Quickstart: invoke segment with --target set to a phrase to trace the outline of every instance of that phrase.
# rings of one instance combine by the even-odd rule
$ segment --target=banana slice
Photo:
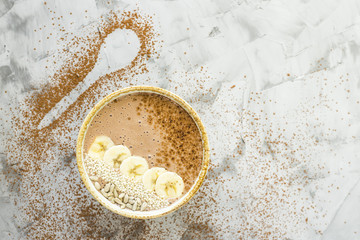
[[[126,176],[133,177],[136,179],[141,179],[142,175],[147,171],[149,167],[147,162],[144,158],[136,156],[132,156],[127,158],[121,163],[120,168],[120,172]]]
[[[104,156],[105,151],[114,145],[113,141],[108,137],[106,136],[97,136],[94,141],[90,147],[88,152],[89,156],[95,159],[99,159],[102,160]]]
[[[165,172],[159,176],[156,182],[155,189],[157,195],[161,197],[166,199],[169,198],[175,198],[180,197],[184,189],[184,183],[182,178],[177,174],[173,172]]]
[[[122,161],[131,156],[131,152],[130,151],[126,146],[120,145],[115,145],[117,146],[113,146],[107,150],[106,151],[104,155],[103,159],[105,163],[112,167],[119,168],[119,167],[122,162]]]
[[[158,167],[153,167],[145,172],[142,178],[142,179],[144,186],[147,190],[154,191],[155,189],[156,180],[157,180],[160,175],[166,172],[166,169]]]

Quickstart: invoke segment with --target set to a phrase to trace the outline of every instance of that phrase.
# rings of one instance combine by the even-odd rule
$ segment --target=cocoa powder
[[[18,220],[18,226],[23,229],[23,234],[33,239],[72,238],[97,238],[104,237],[104,229],[111,228],[112,224],[119,226],[128,221],[122,218],[116,218],[115,214],[109,213],[93,200],[80,181],[75,159],[74,149],[79,128],[86,114],[95,103],[110,92],[128,85],[127,79],[137,74],[147,71],[146,62],[149,58],[157,56],[154,49],[156,34],[153,29],[150,16],[141,15],[138,10],[119,13],[112,12],[100,19],[96,30],[79,37],[74,37],[67,45],[63,52],[66,57],[62,66],[54,75],[50,76],[49,84],[40,90],[32,92],[23,103],[11,109],[13,115],[12,126],[15,136],[8,139],[7,157],[8,181],[18,188],[19,193],[13,192],[13,201],[21,211],[22,215]],[[100,49],[106,37],[117,29],[128,29],[134,31],[140,42],[140,48],[137,55],[128,66],[101,77],[83,93],[65,111],[46,127],[38,129],[39,123],[62,98],[66,96],[81,82],[94,67],[98,57]],[[103,216],[113,223],[108,226],[98,226],[98,222],[94,221],[95,216]],[[123,232],[131,231],[132,226],[128,226]],[[20,196],[21,202],[16,201]]]

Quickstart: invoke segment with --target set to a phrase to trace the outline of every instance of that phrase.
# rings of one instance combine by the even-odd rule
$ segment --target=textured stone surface
[[[2,0],[0,4],[0,165],[0,239],[40,238],[167,239],[344,239],[360,239],[360,71],[360,2],[356,0],[313,0],[309,1],[291,0],[253,0],[125,1],[85,0],[75,1],[65,0],[49,1],[29,0],[20,1]],[[206,180],[197,195],[183,208],[165,217],[151,220],[134,220],[115,215],[99,205],[84,188],[77,171],[74,153],[77,130],[85,116],[68,123],[75,129],[66,133],[74,144],[65,150],[57,148],[55,143],[47,153],[49,161],[36,176],[29,177],[22,167],[22,162],[14,162],[13,156],[21,154],[21,149],[7,148],[9,139],[17,138],[19,133],[12,128],[11,122],[16,113],[9,110],[22,103],[23,98],[50,83],[48,77],[61,68],[62,62],[52,63],[53,56],[61,46],[58,41],[66,34],[74,33],[78,34],[111,10],[130,10],[136,7],[151,15],[162,46],[156,46],[160,57],[148,60],[149,71],[118,85],[123,87],[134,85],[152,85],[167,89],[186,99],[199,114],[208,132],[211,151],[211,167]],[[75,89],[41,122],[40,129],[59,117],[79,95],[101,76],[125,67],[137,54],[139,41],[132,31],[116,31],[106,38],[106,47],[101,50],[95,68],[86,76],[85,83]],[[41,199],[34,195],[23,195],[30,185],[38,185],[38,190],[47,193]],[[51,133],[52,141],[62,143],[63,132],[56,128]],[[36,205],[37,213],[27,211],[30,198]],[[81,193],[78,198],[70,192],[75,186]],[[98,98],[106,96],[110,91],[104,89]],[[93,106],[83,106],[85,114]],[[35,155],[33,161],[39,161]]]

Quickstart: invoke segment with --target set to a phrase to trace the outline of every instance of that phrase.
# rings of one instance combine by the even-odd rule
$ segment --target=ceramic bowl
[[[86,187],[98,202],[111,211],[120,215],[127,217],[139,219],[146,219],[160,217],[175,211],[184,205],[193,197],[200,187],[204,180],[209,166],[209,148],[207,135],[203,125],[198,115],[187,102],[178,96],[166,90],[157,87],[145,86],[136,86],[134,87],[125,88],[114,92],[107,96],[94,106],[90,112],[86,117],[80,129],[77,142],[76,153],[78,168],[82,179]],[[189,191],[174,203],[164,208],[156,210],[146,211],[133,211],[126,209],[121,209],[118,205],[113,204],[104,197],[100,192],[96,190],[85,169],[84,160],[84,140],[89,125],[98,112],[107,104],[119,97],[128,94],[135,93],[137,92],[148,92],[162,95],[169,98],[178,104],[187,111],[196,123],[201,134],[203,149],[203,153],[202,166],[197,179]]]

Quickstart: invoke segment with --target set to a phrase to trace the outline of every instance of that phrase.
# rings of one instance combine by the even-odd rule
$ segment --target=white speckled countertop
[[[0,239],[199,239],[360,239],[360,6],[359,0],[155,0],[151,1],[77,0],[0,0]],[[93,70],[87,72],[83,82],[77,86],[37,123],[38,130],[51,125],[53,130],[45,133],[52,143],[44,153],[31,155],[31,149],[23,149],[13,145],[12,139],[21,139],[21,133],[13,124],[15,116],[26,120],[26,116],[19,114],[16,106],[26,105],[24,99],[53,84],[51,77],[62,68],[63,62],[57,51],[66,47],[65,35],[80,35],[98,24],[100,17],[112,11],[135,10],[152,16],[152,25],[158,34],[155,49],[159,56],[147,60],[148,71],[120,83],[105,83],[96,96],[97,101],[119,87],[135,85],[149,85],[161,87],[176,93],[190,103],[199,114],[208,132],[211,152],[211,167],[204,185],[192,200],[179,210],[165,217],[149,220],[128,219],[114,214],[99,205],[84,188],[77,170],[74,152],[78,128],[93,104],[82,104],[71,120],[57,121],[87,89],[101,77],[126,66],[136,57],[139,47],[139,40],[132,30],[116,30],[106,37]],[[57,124],[69,125],[70,130],[63,133]],[[22,162],[22,154],[32,161]],[[24,146],[33,144],[22,138]]]

